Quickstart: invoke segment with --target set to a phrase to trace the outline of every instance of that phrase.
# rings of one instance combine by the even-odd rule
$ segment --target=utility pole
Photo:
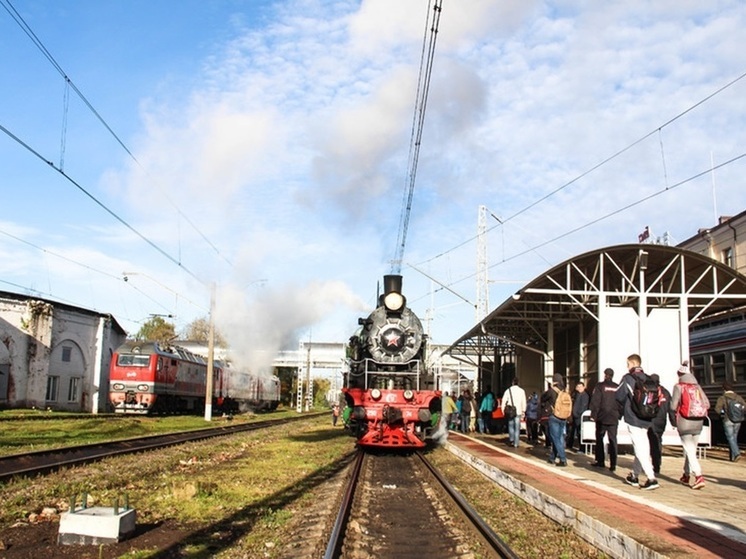
[[[213,281],[211,288],[209,322],[208,357],[205,402],[205,412],[204,417],[205,421],[211,421],[212,417],[213,376],[214,372],[214,344],[215,332],[214,319],[215,297],[215,284]]]

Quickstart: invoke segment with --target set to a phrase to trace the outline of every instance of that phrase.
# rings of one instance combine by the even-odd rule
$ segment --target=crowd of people
[[[516,377],[498,402],[488,386],[483,395],[466,390],[455,399],[446,393],[444,397],[443,413],[448,415],[449,426],[462,432],[491,433],[493,412],[499,406],[505,419],[508,436],[506,444],[517,449],[521,443],[521,423],[525,422],[526,441],[535,446],[543,438],[548,451],[547,461],[562,468],[567,465],[567,451],[581,450],[583,417],[588,409],[595,429],[595,453],[593,467],[604,468],[608,462],[609,471],[616,471],[618,456],[618,429],[622,419],[629,435],[634,455],[632,468],[624,481],[645,491],[659,488],[658,475],[662,469],[663,435],[669,422],[678,432],[684,457],[680,482],[696,490],[706,486],[697,450],[700,436],[712,405],[685,360],[677,370],[678,378],[671,391],[661,385],[659,375],[645,373],[640,355],[632,354],[627,359],[627,372],[615,383],[613,368],[604,369],[603,381],[598,382],[589,395],[583,382],[577,382],[571,395],[567,389],[562,375],[556,373],[541,396],[535,391],[528,395]],[[746,407],[746,401],[726,382],[714,408],[715,413],[722,421],[729,447],[730,461],[737,462],[741,455],[738,443],[738,435]]]

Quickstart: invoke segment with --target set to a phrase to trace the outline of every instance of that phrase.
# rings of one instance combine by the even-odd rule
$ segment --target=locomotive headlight
[[[404,297],[400,293],[392,292],[385,295],[384,300],[384,304],[387,309],[391,311],[399,311],[404,305]]]
[[[137,387],[138,390],[144,392],[148,391],[149,387],[147,384],[139,384]]]
[[[414,397],[414,393],[412,390],[408,389],[404,391],[403,395],[406,401],[411,401]]]
[[[121,391],[125,388],[124,384],[120,383],[114,383],[112,386],[113,389],[117,391]]]
[[[379,400],[381,397],[381,393],[380,389],[376,388],[374,388],[371,392],[371,398],[374,400]]]

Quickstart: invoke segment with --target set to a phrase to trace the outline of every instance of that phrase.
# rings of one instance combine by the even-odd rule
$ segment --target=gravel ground
[[[304,516],[329,499],[329,486],[343,474],[344,460],[355,444],[339,427],[332,428],[324,417],[295,426],[291,432],[285,427],[208,442],[189,444],[144,455],[126,456],[32,480],[24,480],[0,486],[0,557],[10,559],[67,558],[73,559],[215,558],[224,559],[261,558],[276,559],[289,556],[287,547]],[[441,448],[431,451],[428,458],[445,472],[446,476],[521,557],[593,558],[606,556],[497,486]],[[87,491],[103,504],[126,492],[138,515],[138,527],[134,536],[120,543],[101,546],[57,545],[59,513],[67,510],[71,495]]]

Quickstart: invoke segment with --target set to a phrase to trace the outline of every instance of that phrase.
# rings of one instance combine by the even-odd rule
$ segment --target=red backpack
[[[683,417],[689,419],[701,419],[707,416],[708,408],[700,385],[695,383],[678,383],[681,390],[681,397],[678,409],[678,413]]]

